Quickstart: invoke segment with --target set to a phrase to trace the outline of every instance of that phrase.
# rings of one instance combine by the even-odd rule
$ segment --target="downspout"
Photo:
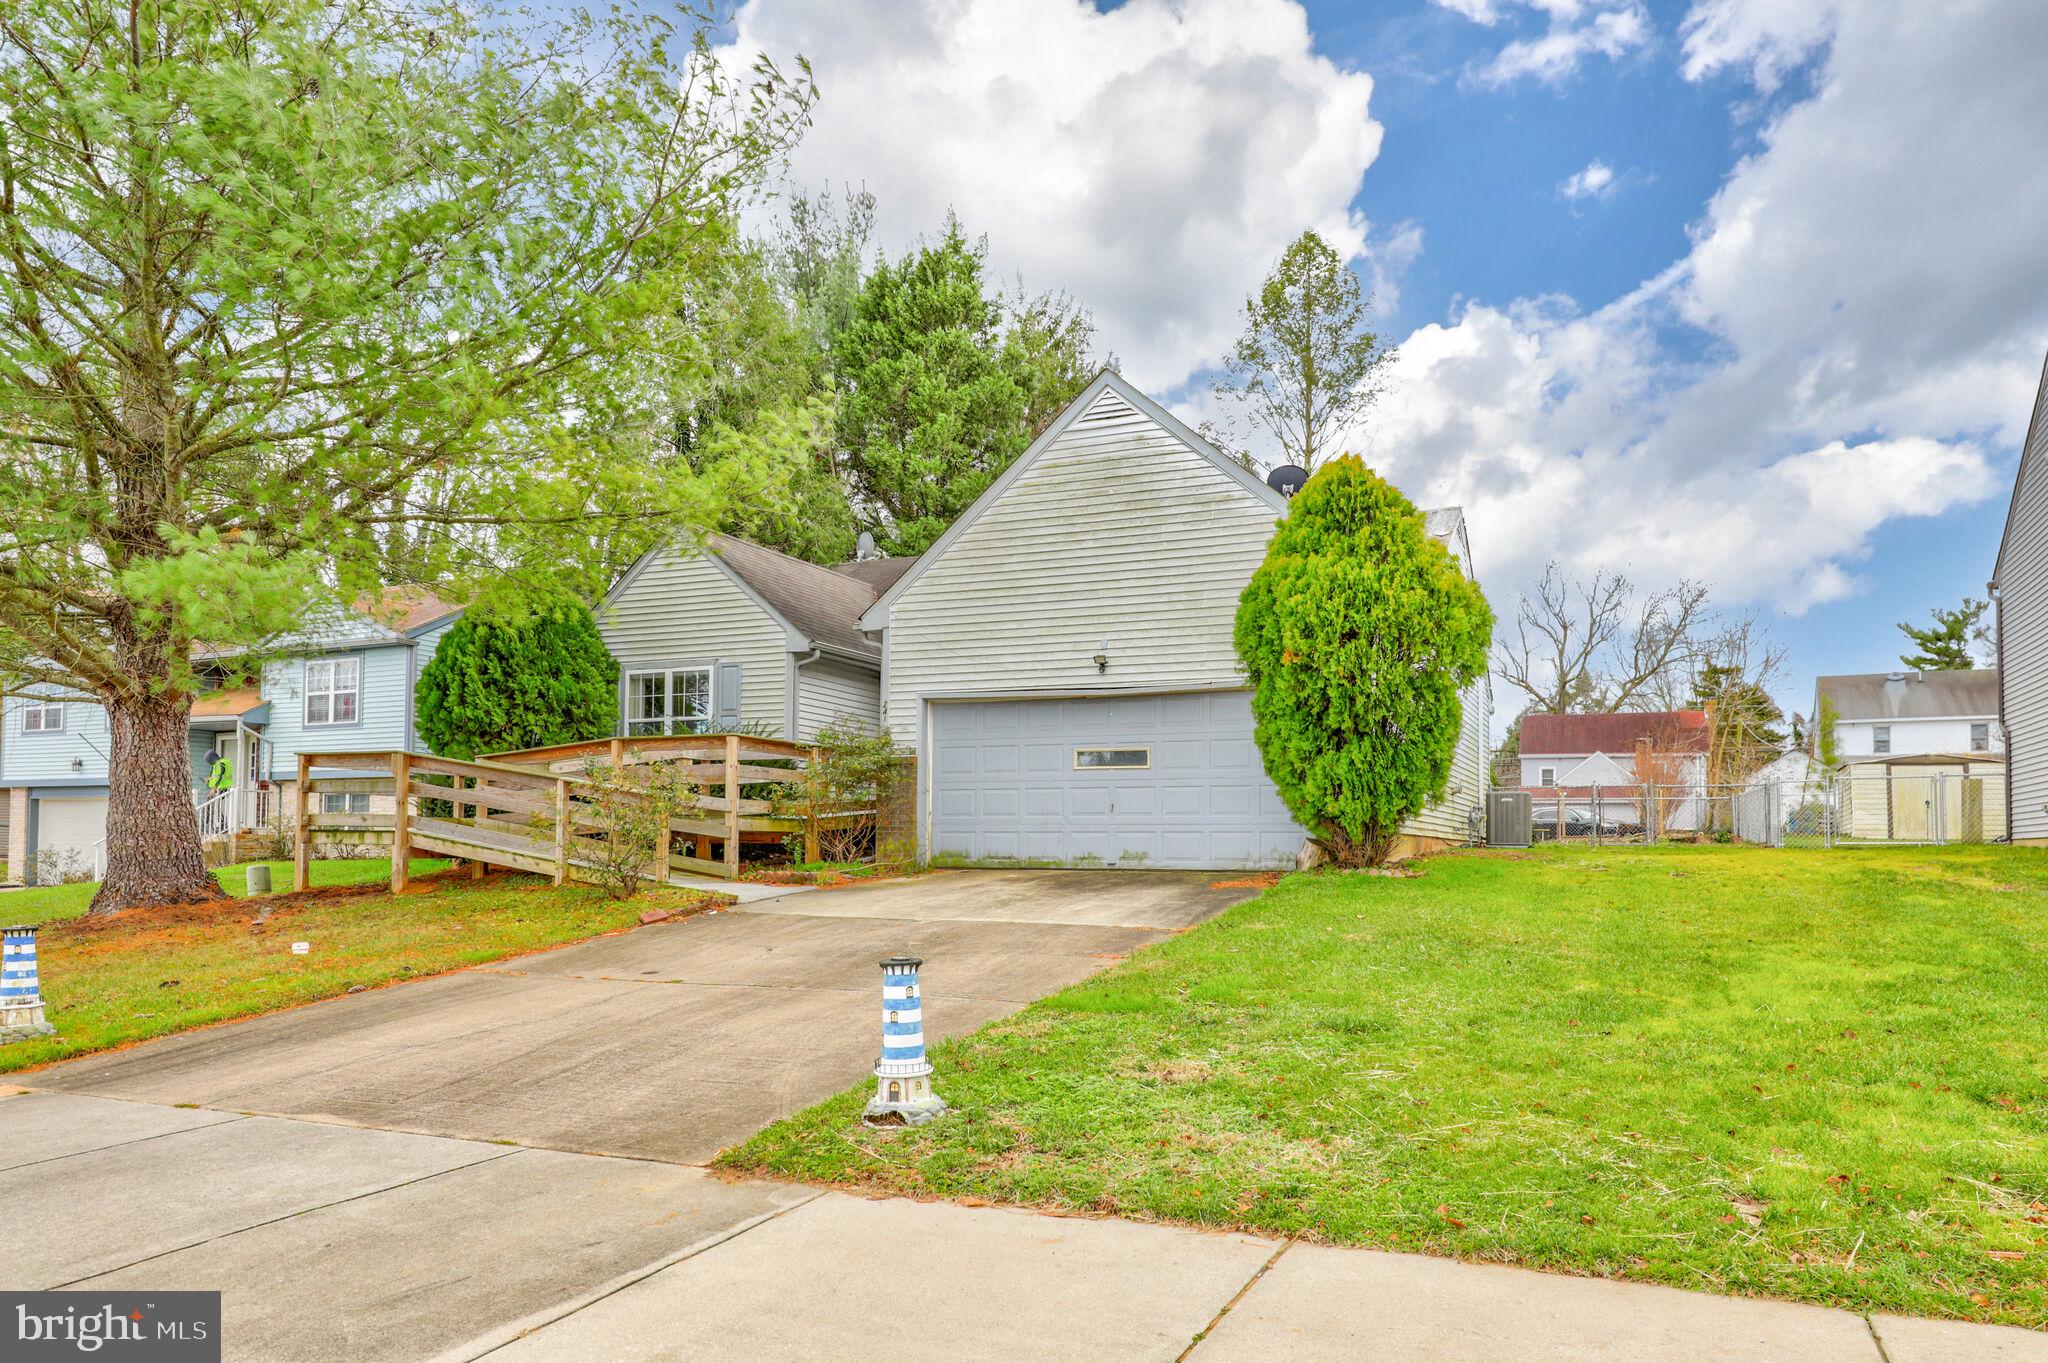
[[[808,657],[799,658],[792,649],[788,693],[786,699],[787,724],[785,732],[790,741],[801,741],[798,729],[798,693],[801,683],[801,669],[817,660],[822,654],[822,648],[814,644]]]
[[[1987,583],[1994,610],[1995,648],[1994,661],[2000,676],[1998,700],[1998,714],[2003,762],[2004,810],[2007,844],[2016,843],[2015,810],[2013,803],[2013,772],[2014,750],[2013,739],[2006,715],[2004,649],[2005,627],[2003,619],[2003,600],[2000,585],[1996,580]]]
[[[416,640],[407,640],[408,682],[404,702],[404,720],[402,741],[405,751],[414,751],[415,739],[415,699],[419,668]]]

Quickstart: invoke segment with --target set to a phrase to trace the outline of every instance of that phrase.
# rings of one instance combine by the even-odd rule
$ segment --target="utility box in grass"
[[[1532,802],[1527,791],[1495,789],[1488,792],[1487,809],[1487,841],[1490,846],[1513,847],[1530,847],[1532,840]]]

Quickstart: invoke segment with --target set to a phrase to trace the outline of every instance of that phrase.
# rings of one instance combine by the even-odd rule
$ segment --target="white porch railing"
[[[201,799],[201,792],[195,792],[200,835],[202,839],[230,835],[234,830],[234,814],[235,790],[229,789],[210,794]]]

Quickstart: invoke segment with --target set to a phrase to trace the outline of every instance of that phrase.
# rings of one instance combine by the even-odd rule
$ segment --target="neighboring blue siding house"
[[[341,614],[288,642],[285,657],[265,665],[258,687],[217,690],[195,701],[188,730],[194,797],[202,812],[202,834],[222,837],[288,819],[300,752],[415,748],[414,699],[417,677],[461,611],[421,588],[394,588],[375,603]],[[109,736],[107,716],[96,701],[66,697],[54,688],[37,687],[0,699],[0,811],[5,811],[7,879],[29,880],[39,859],[51,877],[95,870],[103,851],[107,805]],[[223,757],[222,789],[208,787],[209,776]]]

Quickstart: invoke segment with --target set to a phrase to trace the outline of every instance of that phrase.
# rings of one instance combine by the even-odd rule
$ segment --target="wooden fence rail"
[[[670,818],[660,832],[647,874],[665,880],[672,871],[737,879],[743,844],[803,837],[806,860],[818,858],[819,830],[855,825],[872,811],[851,809],[784,811],[777,801],[744,795],[744,787],[789,785],[802,779],[804,766],[822,756],[817,747],[740,733],[603,739],[502,753],[467,761],[399,750],[300,754],[295,789],[294,886],[307,889],[313,844],[323,834],[391,842],[393,892],[405,890],[409,857],[423,852],[465,860],[480,874],[487,864],[550,875],[556,884],[595,878],[609,826],[592,808],[602,799],[635,798],[629,786],[591,779],[593,764],[621,773],[655,763],[691,787],[690,807]],[[393,797],[391,815],[315,812],[315,797],[338,793]],[[449,805],[448,815],[424,813],[423,800]]]

